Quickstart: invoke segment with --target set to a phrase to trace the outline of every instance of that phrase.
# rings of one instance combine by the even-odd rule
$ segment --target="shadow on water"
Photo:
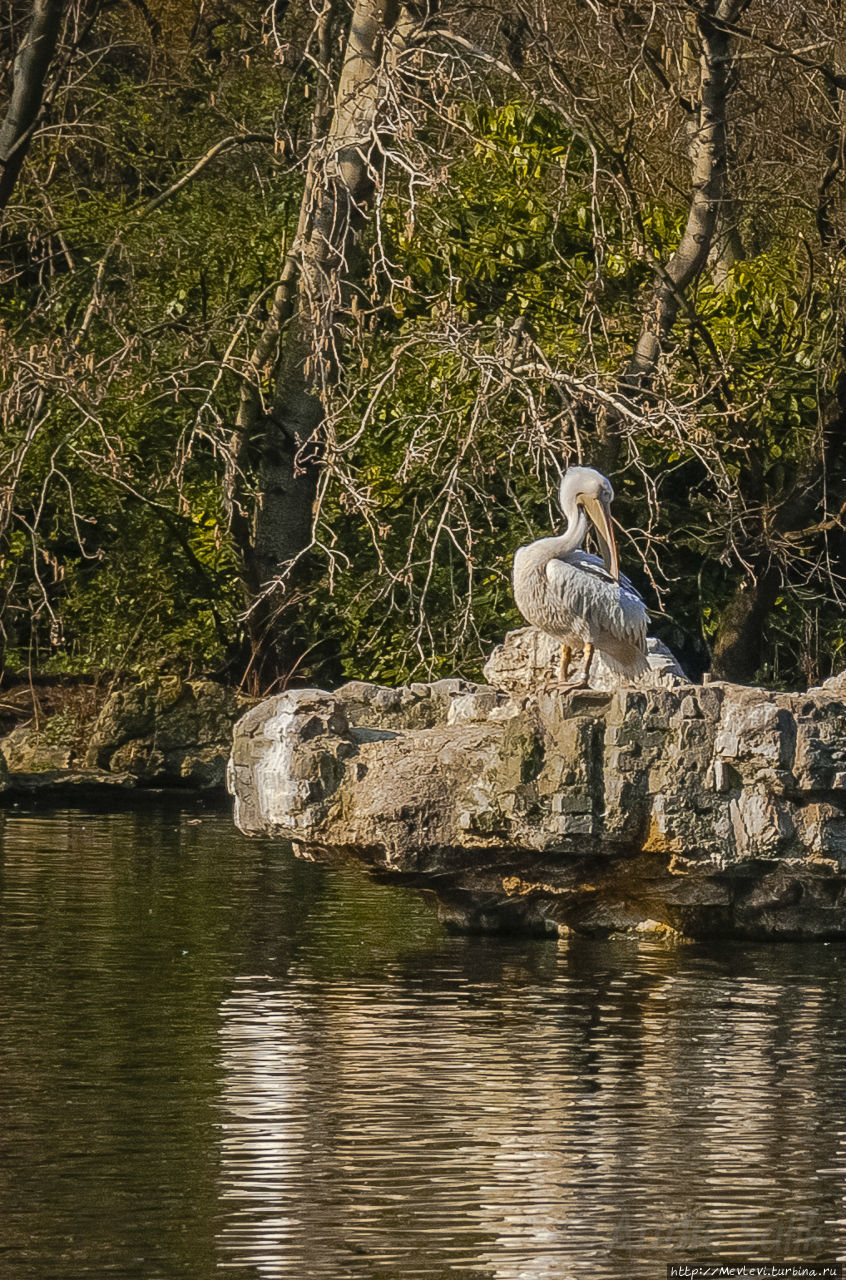
[[[4,1118],[0,1139],[4,1214],[0,1277],[21,1280],[91,1276],[377,1279],[460,1275],[478,1280],[661,1276],[667,1261],[716,1258],[829,1259],[846,1253],[846,1047],[841,946],[662,946],[632,941],[468,939],[445,934],[414,893],[373,884],[353,870],[300,863],[281,845],[243,839],[224,815],[151,805],[119,813],[7,811],[2,829],[0,971],[5,1007],[0,1029]]]

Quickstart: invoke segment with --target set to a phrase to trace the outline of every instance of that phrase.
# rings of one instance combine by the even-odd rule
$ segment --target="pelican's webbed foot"
[[[571,692],[584,689],[590,686],[588,680],[584,675],[582,675],[574,679],[562,682],[563,681],[555,680],[546,682],[543,687],[545,691],[552,692]]]
[[[580,675],[572,679],[567,678],[572,658],[572,652],[570,646],[562,645],[561,659],[558,680],[547,682],[544,687],[550,691],[569,692],[589,688],[589,675],[595,647],[589,642],[584,646],[584,668]]]

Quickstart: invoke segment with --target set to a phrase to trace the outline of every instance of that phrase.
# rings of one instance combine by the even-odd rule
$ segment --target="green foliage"
[[[296,212],[300,181],[273,171],[261,191],[254,184],[255,148],[234,148],[212,161],[199,177],[151,214],[144,207],[222,137],[248,130],[267,132],[279,99],[278,79],[269,56],[243,56],[241,21],[220,22],[213,33],[218,57],[209,65],[194,58],[180,24],[194,15],[164,12],[172,43],[166,54],[148,47],[143,31],[129,40],[125,12],[104,18],[97,34],[98,51],[70,109],[88,113],[97,105],[97,127],[67,145],[48,131],[33,153],[29,175],[51,174],[40,252],[50,263],[49,275],[25,269],[0,301],[0,323],[11,349],[26,353],[49,390],[37,432],[30,441],[26,419],[10,417],[3,450],[23,452],[14,520],[0,546],[0,593],[7,593],[3,619],[6,667],[28,662],[54,671],[121,667],[143,672],[169,661],[199,669],[220,667],[240,640],[242,602],[223,512],[220,455],[209,436],[234,415],[240,383],[231,373],[221,377],[221,357],[239,323],[249,337],[265,315],[267,291],[278,274],[280,243]],[[33,228],[13,213],[10,252],[30,262]],[[7,370],[5,387],[13,398],[21,364]],[[156,59],[157,91],[150,92],[151,57]],[[21,202],[39,197],[22,183]]]
[[[155,211],[147,205],[223,137],[244,131],[271,132],[286,99],[285,137],[305,133],[311,107],[301,80],[285,80],[248,8],[223,3],[201,42],[179,7],[155,17],[167,29],[158,41],[123,29],[124,11],[106,14],[87,73],[68,94],[67,118],[97,122],[68,134],[46,130],[35,147],[4,246],[16,281],[0,300],[0,321],[11,357],[0,369],[8,402],[3,449],[19,465],[14,518],[0,543],[0,593],[6,666],[67,670],[224,667],[241,642],[243,598],[223,507],[224,457],[242,386],[239,372],[267,315],[284,245],[296,230],[302,173],[269,149],[231,148]],[[410,191],[401,170],[392,171],[361,245],[375,264],[349,316],[340,385],[327,391],[333,470],[322,504],[320,546],[303,566],[278,618],[304,656],[295,676],[320,681],[356,676],[395,683],[424,674],[478,673],[482,656],[518,618],[508,582],[515,547],[556,527],[556,464],[598,460],[602,428],[594,393],[613,390],[637,339],[659,261],[666,261],[683,234],[687,201],[664,183],[636,204],[626,204],[589,149],[547,106],[454,104],[461,128],[451,141],[440,117],[421,123],[420,146],[443,163]],[[716,284],[703,272],[694,291],[695,323],[682,308],[657,388],[629,433],[616,484],[625,566],[659,615],[654,629],[695,666],[703,666],[744,564],[821,456],[822,423],[840,365],[841,322],[837,280],[799,254],[796,220]],[[826,592],[820,538],[812,532],[779,551],[792,567],[771,618],[767,680],[789,681],[844,650],[845,625],[819,602]],[[16,409],[20,387],[40,409],[37,433]],[[510,347],[518,321],[526,341]]]
[[[649,271],[615,205],[597,205],[585,150],[548,113],[511,106],[499,112],[473,109],[476,150],[451,167],[449,179],[417,199],[413,218],[400,192],[386,208],[382,229],[395,280],[385,321],[360,339],[368,377],[338,425],[340,437],[356,441],[348,475],[364,496],[365,520],[340,489],[324,510],[328,546],[337,548],[332,595],[319,601],[314,634],[345,637],[336,655],[344,674],[394,683],[426,672],[478,674],[482,656],[507,628],[521,624],[510,594],[510,566],[515,547],[554,528],[561,518],[549,501],[556,477],[545,467],[525,421],[525,403],[513,389],[485,390],[485,368],[502,360],[503,338],[518,316],[552,363],[591,377],[618,371],[637,339]],[[696,296],[699,330],[682,315],[664,392],[670,402],[696,400],[695,430],[688,435],[648,424],[630,435],[630,449],[657,488],[651,508],[641,470],[632,468],[615,477],[621,526],[650,531],[652,549],[640,564],[634,543],[623,547],[626,568],[655,609],[659,601],[643,568],[656,565],[670,612],[660,612],[653,629],[696,670],[709,663],[703,639],[712,641],[738,580],[737,550],[753,555],[757,512],[775,510],[788,501],[798,473],[811,466],[820,448],[820,416],[838,357],[834,286],[827,276],[812,277],[788,240],[736,266],[722,288],[702,276]],[[797,680],[805,660],[808,605],[800,559],[797,585],[788,583],[769,629],[780,663],[759,673],[770,680]],[[681,233],[685,213],[654,203],[643,212],[648,252],[666,257]],[[556,457],[573,459],[575,443],[557,391],[537,383],[538,415],[561,424],[549,444]],[[359,428],[375,381],[387,374],[398,347],[404,352],[363,434]],[[583,460],[596,458],[595,423],[581,419]],[[718,360],[717,376],[701,376],[705,337]],[[590,324],[590,291],[602,297],[602,323]],[[444,315],[466,340],[443,342]],[[819,644],[838,652],[843,641],[833,634]]]

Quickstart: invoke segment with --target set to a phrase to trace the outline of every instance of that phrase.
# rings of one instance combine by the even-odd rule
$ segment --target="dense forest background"
[[[842,0],[442,0],[72,0],[9,1],[0,19],[3,100],[0,104],[0,656],[4,673],[211,671],[259,692],[294,683],[477,672],[484,653],[519,621],[508,586],[514,548],[561,525],[554,498],[560,468],[580,460],[612,475],[622,564],[646,596],[657,633],[692,671],[777,684],[812,682],[844,664],[846,561],[846,310],[843,299],[846,40]]]

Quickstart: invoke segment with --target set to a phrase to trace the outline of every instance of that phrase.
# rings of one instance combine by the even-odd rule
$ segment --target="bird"
[[[621,676],[631,678],[649,670],[646,658],[647,609],[643,600],[628,578],[620,574],[610,511],[614,493],[610,480],[592,467],[571,466],[561,478],[558,500],[568,523],[563,535],[540,539],[516,550],[513,567],[513,592],[518,609],[526,621],[561,642],[559,684],[566,689],[586,688],[594,654],[597,648]],[[567,681],[574,649],[584,650],[584,670],[580,679]],[[591,521],[601,557],[581,549]]]

